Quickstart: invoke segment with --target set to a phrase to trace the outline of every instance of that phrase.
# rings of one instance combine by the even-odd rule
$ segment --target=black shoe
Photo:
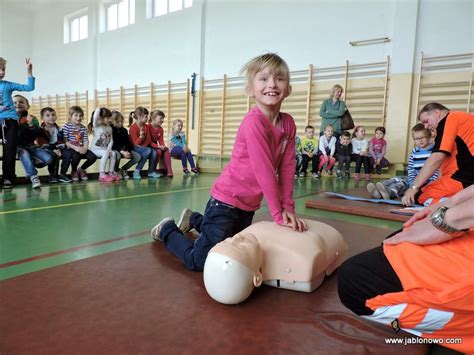
[[[62,183],[71,183],[72,181],[67,175],[63,174],[59,174],[57,180]]]
[[[51,184],[59,183],[58,182],[58,178],[55,176],[51,176],[48,178],[48,182]]]
[[[350,179],[350,173],[348,172],[346,172],[344,178],[346,179]]]
[[[7,179],[4,179],[3,184],[3,188],[6,189],[11,189],[13,188],[13,184],[11,180]]]
[[[381,175],[382,171],[381,173],[381,168],[377,167],[376,170],[376,174]]]

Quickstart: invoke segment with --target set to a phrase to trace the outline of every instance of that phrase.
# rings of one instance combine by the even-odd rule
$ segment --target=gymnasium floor
[[[0,281],[20,275],[118,250],[129,247],[152,242],[148,232],[162,218],[168,216],[177,217],[183,208],[187,207],[202,212],[209,197],[209,190],[217,174],[202,174],[198,176],[184,177],[179,173],[172,179],[165,178],[154,180],[144,178],[138,182],[132,180],[109,184],[104,184],[94,181],[69,184],[45,185],[40,190],[32,190],[29,185],[16,186],[11,192],[2,190],[0,205],[0,229],[2,233],[0,255]],[[304,208],[304,201],[320,191],[341,191],[354,186],[354,180],[338,181],[333,178],[323,178],[319,180],[307,178],[295,180],[295,199],[297,213],[312,216],[325,217],[396,230],[402,223]],[[267,209],[264,205],[257,213],[265,213]]]

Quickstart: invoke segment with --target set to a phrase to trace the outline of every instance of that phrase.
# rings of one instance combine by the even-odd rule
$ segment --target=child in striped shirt
[[[431,131],[425,128],[422,123],[415,125],[412,129],[412,136],[416,146],[412,151],[408,163],[408,177],[395,177],[382,182],[377,182],[374,186],[373,182],[367,185],[368,190],[374,198],[394,199],[403,196],[404,192],[413,185],[414,180],[421,170],[426,161],[431,155],[434,144],[430,142],[431,140]],[[439,177],[439,173],[438,169],[428,181],[428,183],[435,180]]]
[[[80,179],[84,181],[89,179],[85,170],[92,165],[97,159],[96,155],[88,149],[89,145],[88,134],[87,128],[81,123],[84,116],[84,113],[81,107],[77,106],[72,106],[69,111],[69,122],[64,125],[63,130],[63,137],[67,148],[63,152],[63,160],[66,159],[71,162],[72,170],[71,176],[73,182],[77,182]],[[66,174],[68,164],[63,164],[61,167],[61,174]],[[78,167],[81,159],[86,159],[86,160],[79,169]]]

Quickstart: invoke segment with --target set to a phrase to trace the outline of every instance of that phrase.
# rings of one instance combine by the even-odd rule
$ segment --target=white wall
[[[195,0],[191,8],[156,18],[146,19],[146,0],[136,0],[136,24],[112,32],[98,33],[99,0],[1,0],[0,54],[9,60],[8,79],[22,81],[24,77],[23,57],[32,55],[35,66],[35,73],[38,79],[35,95],[42,95],[98,89],[128,87],[134,84],[145,85],[150,83],[183,82],[195,71],[209,79],[220,77],[224,74],[236,75],[243,64],[252,57],[266,51],[277,51],[287,60],[292,70],[306,69],[309,63],[319,67],[343,65],[347,58],[352,64],[384,60],[390,54],[392,61],[392,73],[412,73],[418,66],[416,61],[421,50],[428,55],[474,52],[473,28],[474,0],[285,0]],[[89,39],[63,45],[63,23],[65,15],[89,7]],[[378,37],[390,37],[390,43],[358,47],[349,46],[349,41],[369,39]]]
[[[7,60],[7,71],[5,80],[21,83],[27,83],[27,73],[25,65],[25,58],[32,56],[31,43],[31,25],[30,16],[31,0],[0,0],[0,56]]]

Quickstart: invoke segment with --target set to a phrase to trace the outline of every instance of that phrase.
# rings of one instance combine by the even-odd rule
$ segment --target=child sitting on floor
[[[353,139],[351,140],[352,146],[352,160],[356,162],[355,172],[354,177],[355,181],[360,181],[360,173],[362,164],[364,165],[365,177],[366,182],[371,180],[370,173],[370,165],[368,157],[368,152],[369,144],[365,137],[365,128],[362,126],[356,126],[353,133]]]
[[[319,161],[318,156],[318,150],[319,148],[317,139],[314,135],[314,127],[309,125],[305,127],[305,136],[301,140],[301,142],[303,157],[301,172],[299,174],[300,177],[305,177],[310,159],[312,163],[312,169],[311,171],[314,178],[319,178],[318,165]]]
[[[325,127],[324,133],[319,139],[319,154],[320,152],[319,161],[319,165],[318,172],[320,175],[322,171],[325,164],[327,164],[326,171],[329,175],[333,175],[332,169],[335,163],[335,157],[334,159],[336,141],[338,140],[334,136],[334,126],[330,124]]]
[[[384,138],[386,131],[384,127],[377,127],[375,130],[375,134],[373,138],[369,141],[369,156],[370,164],[373,169],[377,174],[381,175],[381,169],[389,166],[389,162],[385,157],[387,147],[387,143]]]
[[[352,150],[351,135],[348,131],[344,131],[341,135],[339,141],[336,142],[336,154],[338,162],[338,165],[336,173],[337,178],[341,180],[342,176],[343,169],[345,166],[345,173],[344,178],[349,180],[350,176],[350,169]]]
[[[195,165],[195,163],[191,152],[187,144],[185,135],[182,131],[183,125],[183,120],[177,119],[173,121],[173,127],[169,137],[169,147],[171,156],[175,156],[181,158],[184,175],[191,175],[187,167],[187,161],[189,161],[191,168],[191,172],[197,175],[199,172]]]
[[[430,143],[431,135],[431,131],[425,128],[422,123],[415,125],[412,129],[412,136],[416,146],[412,151],[408,163],[408,177],[395,177],[382,182],[377,182],[376,184],[370,183],[366,186],[368,190],[374,198],[394,199],[402,196],[407,189],[412,186],[415,179],[426,161],[431,155],[434,144]],[[429,180],[429,182],[436,180],[439,176],[439,171],[437,170]]]

